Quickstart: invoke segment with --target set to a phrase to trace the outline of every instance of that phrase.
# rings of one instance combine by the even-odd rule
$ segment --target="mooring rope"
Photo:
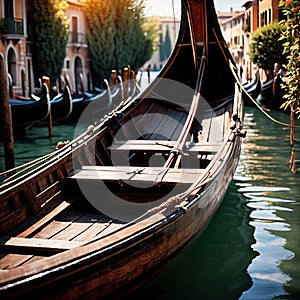
[[[241,89],[247,96],[255,105],[268,119],[277,124],[283,126],[287,127],[300,128],[300,126],[298,125],[293,125],[277,120],[266,112],[257,102],[246,90],[243,86],[236,73],[235,72],[234,68],[235,68],[231,61],[229,61],[230,68],[235,78],[237,83],[240,87]]]
[[[4,176],[5,175],[13,172],[17,170],[22,169],[11,176],[3,180],[4,183],[11,180],[16,177],[20,174],[29,169],[39,164],[57,154],[57,151],[55,151],[43,156],[38,158],[34,160],[21,165],[6,171],[0,173],[0,176]],[[1,188],[1,184],[0,186]]]
[[[223,47],[222,49],[221,41],[220,41],[214,28],[212,30],[217,41],[217,43],[221,51],[224,58],[229,64],[231,71],[237,83],[240,87],[241,89],[247,96],[255,105],[268,119],[277,124],[285,127],[294,128],[300,128],[300,126],[296,125],[293,124],[293,125],[277,120],[273,117],[268,114],[256,101],[257,100],[253,99],[251,95],[246,91],[237,75],[235,71],[236,69],[231,60],[229,60],[225,53]]]

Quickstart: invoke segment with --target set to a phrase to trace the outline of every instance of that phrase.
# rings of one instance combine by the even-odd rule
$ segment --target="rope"
[[[22,169],[22,170],[9,177],[4,180],[4,182],[6,182],[10,180],[26,170],[40,163],[57,154],[58,151],[57,150],[55,151],[50,153],[36,159],[21,165],[14,168],[0,173],[0,176],[2,176],[17,170]]]
[[[235,71],[235,67],[232,63],[230,59],[229,61],[228,58],[225,53],[221,45],[221,42],[218,37],[216,33],[214,28],[213,27],[213,32],[214,34],[221,51],[226,61],[229,62],[229,65],[234,77],[236,80],[241,89],[255,105],[265,116],[273,122],[277,124],[282,126],[296,128],[300,128],[300,126],[288,124],[289,123],[282,122],[277,120],[268,114],[252,97],[245,89],[242,84]]]
[[[283,126],[287,127],[300,128],[300,126],[296,125],[289,124],[284,122],[277,120],[268,114],[252,97],[245,89],[237,76],[234,70],[235,67],[233,65],[231,61],[229,61],[230,68],[235,78],[237,83],[240,87],[241,89],[255,105],[268,119],[277,124]]]

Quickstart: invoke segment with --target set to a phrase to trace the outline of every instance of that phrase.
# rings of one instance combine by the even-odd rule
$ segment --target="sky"
[[[146,7],[145,11],[147,15],[173,16],[172,2],[174,2],[174,7],[175,15],[176,17],[180,17],[181,8],[180,4],[182,0],[145,0]],[[216,10],[224,11],[224,12],[228,11],[229,13],[231,6],[235,12],[237,10],[242,10],[242,5],[247,1],[245,0],[214,0]]]

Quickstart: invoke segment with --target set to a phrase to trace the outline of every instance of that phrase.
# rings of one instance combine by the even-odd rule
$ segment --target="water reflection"
[[[240,299],[300,299],[300,261],[299,256],[300,252],[299,233],[300,222],[299,175],[290,173],[288,162],[290,156],[289,135],[288,130],[270,122],[252,108],[249,108],[245,118],[245,125],[248,130],[248,136],[243,145],[243,149],[240,163],[236,173],[237,177],[246,179],[238,191],[247,198],[247,206],[253,210],[250,215],[250,224],[255,228],[254,235],[256,241],[252,248],[260,254],[252,262],[248,269],[254,285],[249,290],[244,292]],[[288,123],[288,115],[277,112],[276,117]],[[297,129],[296,138],[300,133]]]

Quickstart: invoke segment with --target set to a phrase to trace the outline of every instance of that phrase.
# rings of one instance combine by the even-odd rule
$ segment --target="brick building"
[[[218,16],[220,24],[224,37],[228,44],[228,46],[237,64],[243,68],[243,80],[248,81],[253,78],[257,67],[251,62],[248,54],[249,52],[249,47],[251,40],[252,33],[259,27],[269,24],[273,22],[282,20],[284,17],[278,9],[279,0],[248,0],[242,6],[243,10],[235,12],[231,10],[230,12],[218,12]],[[241,22],[242,18],[244,22]]]

